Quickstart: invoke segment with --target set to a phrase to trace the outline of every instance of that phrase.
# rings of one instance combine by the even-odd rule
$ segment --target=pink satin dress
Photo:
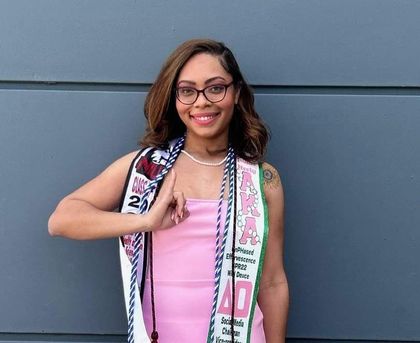
[[[207,338],[214,288],[214,268],[216,223],[218,200],[189,199],[186,204],[191,214],[185,221],[168,230],[157,231],[153,233],[154,294],[157,325],[157,330],[159,334],[159,343],[197,343],[206,342]],[[152,320],[151,297],[149,274],[147,272],[143,301],[143,314],[149,338],[152,331]],[[254,314],[251,343],[265,343],[265,338],[263,328],[263,315],[257,304]],[[225,218],[227,201],[223,201],[222,218]]]

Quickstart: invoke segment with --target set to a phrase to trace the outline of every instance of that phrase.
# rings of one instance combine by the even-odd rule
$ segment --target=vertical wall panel
[[[419,340],[420,301],[418,294],[420,283],[418,269],[420,233],[417,229],[420,219],[420,163],[418,158],[420,121],[420,97],[384,96],[272,95],[257,98],[261,112],[267,115],[273,134],[269,158],[280,170],[285,187],[286,203],[286,263],[291,291],[291,305],[289,331],[290,337],[305,337],[339,339]]]
[[[144,126],[139,109],[145,94],[129,92],[17,91],[0,91],[0,102],[2,106],[2,124],[0,134],[4,143],[0,145],[1,175],[2,184],[0,216],[1,252],[0,265],[3,275],[0,296],[0,332],[14,332],[89,333],[108,334],[125,332],[125,319],[116,240],[106,240],[94,242],[78,242],[60,239],[52,239],[47,232],[48,217],[59,200],[65,195],[100,172],[116,158],[137,148],[135,143]]]

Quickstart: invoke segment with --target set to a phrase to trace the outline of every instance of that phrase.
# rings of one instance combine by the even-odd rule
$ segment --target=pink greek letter
[[[247,197],[247,195],[244,191],[240,193],[241,199],[242,211],[243,215],[247,215],[249,211],[248,209],[250,208],[252,209],[251,214],[254,216],[258,217],[261,215],[260,214],[255,206],[254,208],[253,206],[255,202],[255,195],[251,194]]]
[[[235,283],[235,311],[234,315],[238,318],[246,318],[248,315],[251,302],[253,284],[249,281],[240,280]],[[231,305],[232,307],[231,283],[232,282],[228,281],[224,292],[218,312],[225,315],[231,315],[232,310]]]
[[[241,191],[246,191],[248,186],[250,187],[254,187],[254,185],[252,181],[252,177],[250,173],[245,171],[243,171],[242,176],[242,180],[241,185],[240,187]]]
[[[244,230],[242,235],[239,241],[242,245],[247,244],[249,238],[251,241],[251,245],[256,245],[259,240],[256,229],[256,222],[255,218],[251,217],[246,217],[245,220]]]

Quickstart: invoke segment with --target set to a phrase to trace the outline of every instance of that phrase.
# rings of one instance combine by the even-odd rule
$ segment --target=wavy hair
[[[269,135],[268,129],[262,121],[254,107],[254,98],[252,90],[243,77],[238,64],[232,52],[223,43],[208,39],[193,39],[185,42],[176,48],[163,65],[145,100],[144,113],[147,120],[146,133],[140,141],[140,145],[144,146],[163,147],[172,139],[184,135],[186,129],[184,124],[180,119],[176,110],[175,85],[181,70],[188,60],[195,55],[201,53],[209,54],[218,58],[222,66],[232,77],[235,88],[240,90],[238,102],[234,109],[234,113],[229,128],[229,139],[237,155],[250,162],[258,162],[262,160],[265,153]]]

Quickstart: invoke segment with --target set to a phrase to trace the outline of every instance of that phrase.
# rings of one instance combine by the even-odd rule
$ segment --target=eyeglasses
[[[216,103],[221,101],[225,98],[227,90],[233,83],[225,84],[227,85],[221,84],[211,85],[200,90],[196,89],[192,87],[176,87],[175,91],[177,99],[182,103],[186,105],[191,105],[196,102],[200,93],[202,93],[207,100],[212,103]]]

